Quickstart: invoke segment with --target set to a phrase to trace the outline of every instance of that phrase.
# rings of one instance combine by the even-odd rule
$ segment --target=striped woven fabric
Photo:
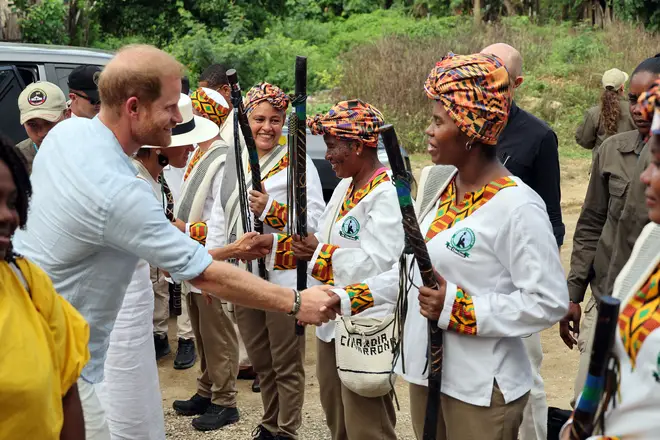
[[[428,242],[441,232],[451,228],[460,221],[466,218],[495,196],[495,194],[504,188],[518,186],[509,176],[492,181],[476,192],[466,193],[462,201],[457,203],[456,196],[455,179],[449,184],[441,196],[441,201],[435,217],[426,234],[425,242]]]
[[[287,153],[280,160],[270,171],[262,177],[262,182],[273,176],[281,171],[286,169],[289,165],[289,154]]]
[[[643,286],[629,301],[619,316],[619,328],[623,344],[631,360],[631,363],[634,369],[637,355],[644,341],[650,333],[660,327],[660,296],[658,284],[660,280],[660,264],[651,275]]]

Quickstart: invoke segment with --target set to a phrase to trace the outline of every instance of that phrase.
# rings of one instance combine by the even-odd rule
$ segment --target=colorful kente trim
[[[283,170],[285,170],[289,165],[289,155],[287,152],[282,158],[266,175],[262,177],[262,182],[263,182],[269,178]]]
[[[203,155],[204,154],[201,149],[198,148],[195,152],[186,169],[183,180],[186,181],[192,171]]]
[[[189,229],[190,237],[204,246],[207,238],[208,228],[206,222],[197,222],[190,225]]]
[[[366,310],[374,305],[374,300],[368,285],[365,283],[359,283],[346,286],[344,289],[347,293],[351,302],[351,314],[355,315]]]
[[[311,272],[312,277],[328,285],[334,285],[334,278],[332,262],[332,254],[340,247],[328,244],[323,244]]]
[[[386,171],[383,171],[375,176],[362,188],[354,192],[352,197],[350,196],[353,191],[353,185],[351,184],[348,189],[338,216],[336,222],[340,220],[366,196],[375,188],[380,184],[384,182],[391,181]]]
[[[507,176],[490,182],[478,191],[470,193],[466,193],[463,200],[457,204],[456,197],[455,179],[448,185],[441,196],[441,201],[435,217],[426,234],[425,241],[427,242],[434,238],[439,233],[452,227],[461,220],[465,219],[491,199],[502,189],[517,186],[516,182]]]
[[[619,328],[624,347],[630,358],[632,367],[635,368],[636,357],[644,341],[650,333],[660,327],[660,296],[659,292],[660,270],[660,264],[650,276],[643,286],[629,301],[619,316]]]
[[[277,234],[277,244],[274,267],[275,270],[290,270],[296,268],[296,259],[292,250],[292,237],[284,234]]]
[[[462,288],[458,287],[452,309],[448,326],[448,330],[461,334],[468,335],[477,335],[477,324],[474,306],[471,296],[463,291]]]
[[[282,231],[285,227],[287,223],[288,210],[288,206],[286,204],[282,204],[274,200],[273,201],[267,215],[264,219],[264,223],[270,226],[275,229]]]

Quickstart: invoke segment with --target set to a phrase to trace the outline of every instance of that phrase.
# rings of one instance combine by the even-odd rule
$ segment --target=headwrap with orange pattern
[[[223,96],[218,92],[212,89],[204,88],[199,88],[190,95],[193,107],[204,117],[214,122],[218,127],[222,127],[230,112],[229,106]]]
[[[327,114],[323,115],[319,114],[313,117],[307,118],[307,124],[313,134],[318,134],[322,135],[327,134],[346,141],[360,141],[365,146],[374,148],[377,147],[379,128],[384,125],[384,119],[382,113],[375,107],[358,99],[353,100],[341,101],[331,108]]]
[[[278,87],[268,83],[262,82],[249,90],[246,96],[246,102],[245,106],[247,113],[250,113],[256,106],[265,101],[270,103],[276,110],[283,111],[287,110],[290,101],[288,95],[285,93]]]
[[[655,135],[660,135],[660,79],[657,79],[648,91],[639,96],[638,102],[640,105],[642,115],[647,121],[651,121],[651,133]]]
[[[488,145],[496,145],[498,136],[506,125],[511,104],[510,82],[508,72],[501,59],[491,54],[456,55],[450,53],[434,66],[424,85],[425,92],[429,98],[440,101],[457,126],[471,138]]]

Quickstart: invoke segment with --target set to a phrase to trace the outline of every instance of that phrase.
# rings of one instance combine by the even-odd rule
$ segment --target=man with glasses
[[[91,119],[95,117],[100,111],[100,101],[98,89],[98,81],[101,71],[101,67],[90,65],[81,65],[74,69],[68,77],[68,81],[71,117],[81,117]]]

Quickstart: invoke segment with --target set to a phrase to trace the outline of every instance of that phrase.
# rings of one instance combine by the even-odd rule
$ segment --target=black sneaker
[[[205,414],[207,410],[211,405],[211,399],[202,397],[198,394],[196,394],[188,400],[176,400],[173,404],[173,408],[178,415],[189,416],[201,415]]]
[[[269,431],[262,425],[258,425],[253,431],[251,435],[253,436],[253,440],[276,440],[277,436]]]
[[[237,408],[231,408],[225,407],[211,403],[205,413],[192,421],[192,426],[199,431],[210,431],[217,430],[225,426],[238,422],[240,417]]]
[[[171,350],[167,336],[168,335],[154,333],[154,340],[156,356],[156,361],[167,355],[171,353]]]
[[[275,440],[291,440],[294,438],[285,435],[283,434],[279,434],[274,437]]]
[[[180,370],[187,369],[193,367],[196,361],[195,343],[193,339],[187,339],[179,338],[178,343],[177,353],[174,362],[174,369]]]
[[[261,389],[260,388],[260,380],[258,376],[256,376],[251,386],[251,388],[252,392],[256,393],[260,393]]]

